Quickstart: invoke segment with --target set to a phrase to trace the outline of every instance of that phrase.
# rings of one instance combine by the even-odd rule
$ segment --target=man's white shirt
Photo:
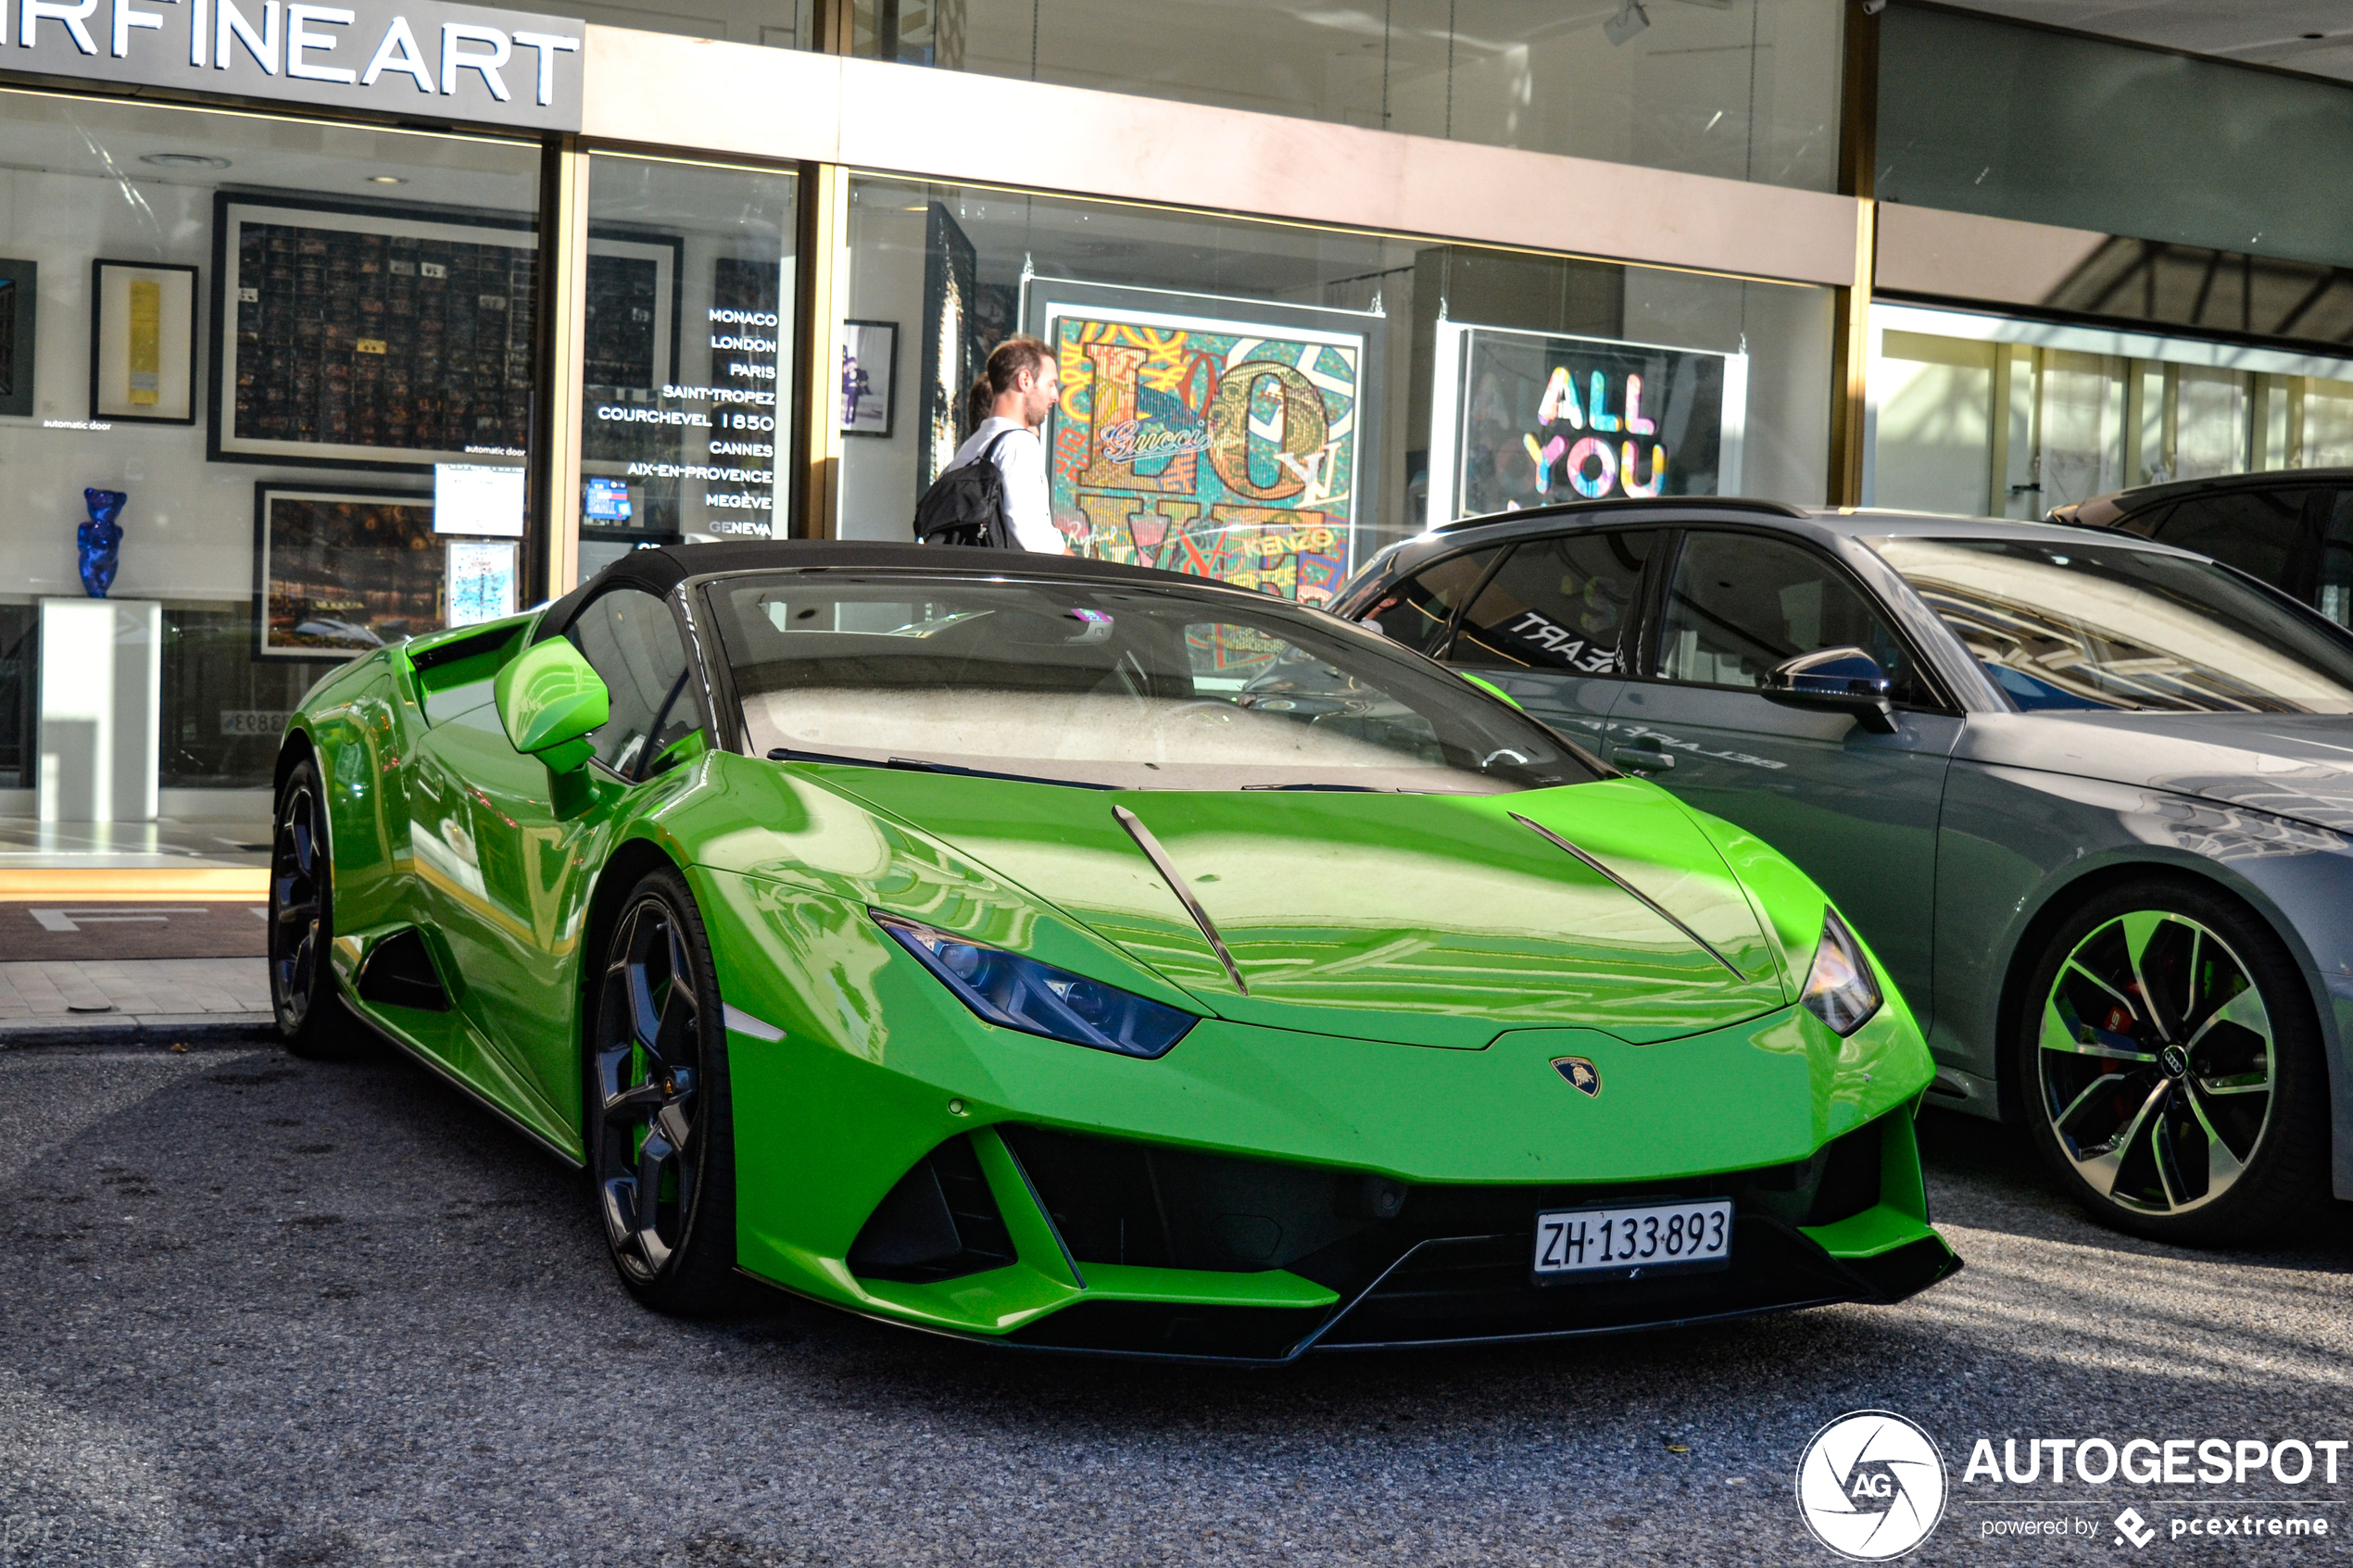
[[[1052,524],[1044,446],[1039,436],[1011,418],[990,417],[958,448],[947,472],[974,461],[1001,433],[1013,433],[998,448],[994,458],[1002,474],[1005,512],[1016,542],[1025,550],[1041,553],[1067,554],[1063,534]]]

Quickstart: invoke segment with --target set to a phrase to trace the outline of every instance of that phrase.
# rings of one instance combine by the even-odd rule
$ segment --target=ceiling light
[[[1604,34],[1613,46],[1621,46],[1648,27],[1650,20],[1642,0],[1624,0],[1621,8],[1616,16],[1604,23]]]
[[[143,155],[139,161],[151,166],[169,169],[215,169],[231,168],[231,161],[227,158],[192,153],[165,152]]]
[[[384,185],[396,185],[408,183],[406,177],[384,174],[372,175],[365,178],[367,182]]]

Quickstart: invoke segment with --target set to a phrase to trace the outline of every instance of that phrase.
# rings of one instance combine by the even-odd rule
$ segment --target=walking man
[[[1051,518],[1044,426],[1062,391],[1052,350],[1035,337],[1014,334],[996,345],[969,398],[975,410],[984,405],[988,412],[957,451],[946,472],[976,460],[995,444],[993,457],[1001,472],[1005,518],[1020,548],[1039,553],[1067,554],[1065,540]]]

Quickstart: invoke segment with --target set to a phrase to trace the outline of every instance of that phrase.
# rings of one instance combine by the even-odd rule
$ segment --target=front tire
[[[2240,902],[2189,882],[2150,878],[2097,894],[2058,926],[2034,968],[2019,1023],[2015,1066],[2032,1138],[2064,1187],[2103,1224],[2161,1241],[2196,1245],[2253,1240],[2287,1227],[2322,1195],[2328,1147],[2328,1092],[2320,1031],[2301,973],[2279,936]]]
[[[626,1286],[640,1302],[658,1311],[687,1316],[721,1315],[740,1306],[744,1291],[735,1272],[735,1195],[724,1024],[708,939],[689,889],[679,872],[666,866],[643,877],[626,897],[593,984],[585,1071],[586,1140],[594,1194],[612,1260]]]
[[[277,1030],[288,1051],[309,1059],[336,1055],[347,1046],[347,1022],[339,1004],[331,956],[333,892],[324,790],[315,759],[306,757],[282,783],[275,806],[269,897],[268,960],[271,995]]]

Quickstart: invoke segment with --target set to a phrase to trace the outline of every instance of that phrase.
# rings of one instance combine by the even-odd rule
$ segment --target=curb
[[[268,1013],[213,1013],[188,1015],[147,1015],[14,1022],[0,1027],[0,1051],[82,1045],[176,1045],[195,1046],[271,1044],[276,1042],[274,1017]]]

